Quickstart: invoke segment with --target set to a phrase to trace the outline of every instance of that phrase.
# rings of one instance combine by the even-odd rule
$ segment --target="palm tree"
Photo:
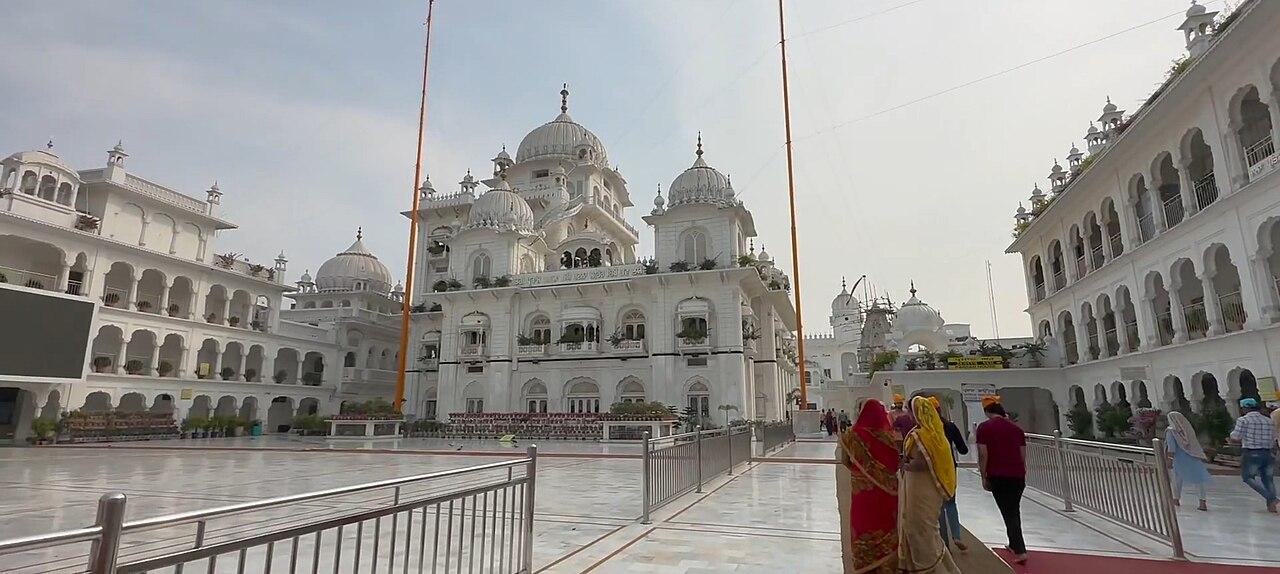
[[[729,426],[729,411],[739,411],[739,409],[736,405],[728,404],[718,405],[717,409],[725,412],[726,430]]]

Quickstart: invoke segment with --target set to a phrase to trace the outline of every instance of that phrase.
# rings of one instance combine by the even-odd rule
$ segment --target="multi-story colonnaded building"
[[[1021,255],[1034,336],[1047,347],[1038,368],[950,371],[906,370],[902,361],[871,376],[833,373],[846,392],[821,395],[845,405],[858,394],[881,393],[886,385],[911,392],[957,393],[965,383],[987,383],[1014,397],[1025,423],[1041,432],[1068,428],[1067,415],[1072,408],[1093,410],[1105,403],[1197,412],[1224,407],[1235,415],[1238,397],[1270,394],[1280,362],[1280,153],[1280,33],[1280,2],[1249,0],[1225,16],[1193,3],[1179,29],[1186,38],[1188,53],[1168,71],[1167,79],[1135,113],[1128,114],[1109,100],[1084,134],[1085,151],[1072,145],[1063,164],[1053,161],[1047,193],[1036,186],[1027,205],[1017,208],[1014,239],[1007,252]],[[826,346],[848,351],[853,338],[839,322],[875,315],[866,304],[850,315],[846,297],[833,302],[834,339]],[[891,319],[932,328],[942,328],[941,319],[916,306],[904,305]],[[955,350],[955,340],[904,337],[900,343],[921,343],[933,352]]]
[[[178,422],[187,417],[236,416],[261,420],[269,432],[289,424],[293,415],[333,412],[342,401],[387,397],[393,390],[401,289],[390,285],[391,274],[359,241],[320,267],[315,280],[304,274],[298,291],[284,282],[287,262],[283,253],[270,262],[256,264],[237,254],[214,251],[217,236],[237,227],[218,213],[223,194],[215,183],[200,200],[140,177],[125,168],[128,155],[120,144],[108,151],[106,167],[76,171],[57,156],[51,143],[45,149],[16,153],[0,161],[0,281],[4,288],[35,293],[59,293],[97,306],[91,323],[84,324],[87,347],[83,372],[71,377],[48,378],[0,374],[0,440],[26,437],[33,417],[57,418],[61,412],[77,409],[170,412]],[[36,332],[12,317],[0,318],[7,337]],[[287,309],[283,303],[285,295],[316,309]],[[3,366],[11,368],[18,358],[7,356]],[[51,356],[62,341],[49,340]]]
[[[412,319],[419,379],[409,400],[424,417],[439,417],[456,412],[603,412],[614,402],[646,401],[693,408],[703,416],[716,415],[721,404],[736,407],[734,418],[783,419],[787,394],[797,383],[793,342],[794,312],[788,297],[789,281],[763,249],[757,257],[750,243],[756,232],[751,212],[737,199],[729,177],[706,163],[700,135],[690,167],[677,175],[644,220],[654,228],[655,257],[637,258],[638,231],[624,219],[633,204],[627,181],[610,162],[603,141],[569,116],[565,89],[559,115],[525,135],[513,159],[504,149],[494,157],[492,177],[478,182],[468,171],[457,191],[443,192],[423,183],[414,301],[421,303]]]
[[[711,416],[722,404],[736,407],[735,417],[783,419],[786,394],[797,385],[789,278],[749,244],[756,233],[751,213],[736,198],[729,178],[704,162],[700,138],[692,167],[679,174],[645,220],[655,228],[656,257],[640,260],[635,252],[640,233],[624,219],[632,204],[625,179],[609,163],[601,140],[570,118],[564,105],[559,116],[525,136],[514,160],[504,151],[494,159],[494,176],[484,181],[466,175],[458,192],[442,193],[422,184],[422,219],[406,413],[444,421],[451,412],[502,411],[599,412],[620,401],[658,401]],[[22,439],[34,417],[56,418],[63,410],[172,412],[176,420],[217,414],[263,420],[266,431],[276,431],[296,414],[335,412],[343,401],[393,397],[403,289],[357,234],[355,243],[291,285],[285,281],[286,258],[255,265],[240,254],[215,252],[217,234],[236,228],[218,214],[223,195],[215,183],[201,201],[126,171],[123,146],[109,150],[106,167],[76,171],[57,156],[50,145],[45,149],[12,154],[0,166],[0,281],[6,289],[64,294],[95,304],[84,374],[70,379],[0,375],[0,436]]]

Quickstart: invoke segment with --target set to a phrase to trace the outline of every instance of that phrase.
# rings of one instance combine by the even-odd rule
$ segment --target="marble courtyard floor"
[[[539,466],[535,532],[535,569],[543,573],[622,572],[718,573],[839,572],[840,554],[833,464],[812,461],[829,459],[834,445],[828,442],[800,442],[710,483],[703,494],[688,494],[654,513],[652,524],[638,524],[641,506],[639,447],[631,445],[541,441]],[[111,446],[0,449],[0,539],[83,526],[92,522],[99,494],[119,490],[130,496],[128,519],[139,518],[484,463],[523,454],[523,444],[515,450],[492,441],[412,439],[374,445],[343,443],[336,446],[322,440],[294,436],[153,442]],[[1190,505],[1179,510],[1184,537],[1192,561],[1280,567],[1280,517],[1266,513],[1259,499],[1234,477],[1214,477],[1210,495],[1211,513],[1196,512]],[[1155,571],[1184,571],[1167,562],[1149,562],[1170,556],[1167,546],[1085,512],[1062,513],[1057,502],[1030,491],[1024,506],[1024,528],[1032,552],[1107,558],[1134,558]],[[995,548],[1005,543],[1000,514],[972,471],[962,469],[959,502],[961,522],[984,543]]]

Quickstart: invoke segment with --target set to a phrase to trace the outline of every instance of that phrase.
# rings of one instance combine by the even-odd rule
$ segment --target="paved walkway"
[[[713,484],[704,495],[688,495],[655,512],[651,526],[638,524],[640,505],[638,446],[541,441],[540,452],[562,455],[540,461],[535,548],[535,569],[547,572],[833,572],[839,569],[838,520],[834,500],[835,464],[800,461],[830,458],[834,444],[801,442]],[[337,451],[321,439],[280,437],[196,440],[167,441],[81,448],[0,448],[0,486],[7,494],[0,499],[0,539],[81,526],[92,522],[97,497],[107,490],[121,490],[130,496],[129,519],[465,466],[522,455],[524,444],[515,449],[492,441],[406,440],[372,446],[343,443]],[[1208,514],[1184,506],[1180,511],[1187,548],[1194,560],[1280,566],[1280,557],[1271,552],[1280,536],[1280,517],[1266,513],[1257,497],[1232,477],[1213,477]],[[1063,553],[1106,558],[1164,559],[1170,550],[1154,540],[1084,512],[1062,513],[1056,501],[1031,492],[1024,504],[1025,531],[1034,555],[1046,555],[1045,566]],[[975,472],[961,471],[959,501],[961,521],[983,542],[996,548],[1005,542],[1002,522],[989,495],[981,490]]]

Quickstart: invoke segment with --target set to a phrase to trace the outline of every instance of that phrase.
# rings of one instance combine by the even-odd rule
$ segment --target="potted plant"
[[[701,270],[712,270],[717,268],[718,264],[716,260],[709,258],[702,261],[697,267]]]
[[[228,318],[228,325],[233,327],[237,327],[240,322],[240,318],[236,316],[232,316]]]
[[[756,259],[750,254],[742,254],[737,259],[737,264],[741,267],[746,267],[754,265],[756,263]]]
[[[262,322],[256,320],[250,321],[250,328],[256,331],[264,331],[264,326]]]
[[[429,254],[434,255],[440,255],[445,252],[446,246],[442,243],[433,239],[431,243],[426,249]]]
[[[681,331],[676,334],[677,337],[682,339],[691,344],[698,344],[702,342],[706,339],[708,334],[706,329],[690,324],[692,325],[686,325]]]
[[[229,270],[235,263],[240,255],[240,253],[230,252],[223,254],[219,254],[215,256],[215,261],[218,266]]]
[[[75,226],[77,230],[89,232],[95,231],[99,226],[99,219],[93,216],[79,213]]]
[[[686,261],[675,261],[669,265],[669,271],[674,272],[682,272],[689,271],[691,267],[690,263]]]
[[[148,311],[152,308],[152,304],[148,301],[144,300],[140,300],[135,302],[136,309],[140,311]]]
[[[161,377],[165,377],[169,375],[173,370],[173,366],[170,362],[166,361],[160,361],[157,367],[157,372]]]
[[[217,315],[214,313],[209,313],[205,318],[207,322],[208,323],[212,324],[217,323]]]
[[[612,347],[618,347],[621,343],[627,339],[621,330],[616,330],[607,339]]]
[[[178,304],[175,303],[168,306],[167,311],[168,316],[173,317],[177,317],[179,313],[180,308]]]
[[[490,279],[486,276],[478,276],[473,279],[473,286],[477,289],[483,289],[488,288],[492,286]]]
[[[659,269],[659,265],[656,259],[652,258],[646,258],[639,261],[646,275],[650,275],[658,273]]]
[[[251,368],[247,368],[244,373],[245,379],[247,381],[253,381],[257,378],[257,373],[256,369]]]
[[[230,367],[225,367],[221,369],[220,374],[222,380],[230,380],[235,375],[235,371]]]
[[[258,264],[251,264],[247,267],[251,275],[256,277],[260,274],[265,270],[265,266]]]
[[[536,345],[541,344],[537,340],[530,336],[520,332],[517,336],[517,344],[523,346]]]
[[[739,407],[735,405],[729,404],[718,405],[717,410],[723,411],[725,413],[726,427],[730,426],[729,425],[729,414],[731,411],[735,412],[739,411]]]
[[[37,444],[48,444],[56,442],[56,437],[59,425],[57,421],[37,418],[31,422],[31,429]]]
[[[492,283],[492,287],[498,287],[498,288],[511,286],[512,280],[510,275],[503,275],[494,279]]]
[[[110,292],[103,295],[102,298],[103,301],[106,306],[113,307],[120,301],[120,295],[117,293],[112,293]]]
[[[284,370],[279,370],[274,374],[273,378],[273,382],[280,384],[284,382],[287,376],[287,372]]]
[[[110,372],[110,367],[112,366],[112,362],[111,358],[104,356],[100,356],[93,359],[92,364],[95,373],[106,373]]]
[[[132,360],[128,360],[125,365],[125,370],[127,374],[134,375],[141,375],[145,366],[141,360],[134,359]]]

